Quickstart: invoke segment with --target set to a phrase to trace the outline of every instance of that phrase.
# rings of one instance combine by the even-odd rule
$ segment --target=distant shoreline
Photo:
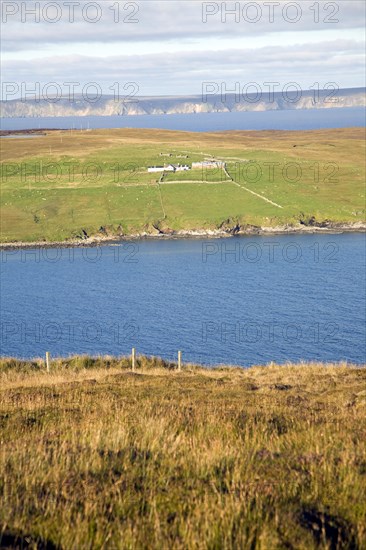
[[[214,239],[238,237],[257,236],[295,235],[318,234],[366,233],[366,222],[356,222],[353,224],[333,224],[327,227],[311,226],[301,226],[255,227],[248,227],[236,230],[206,230],[202,229],[192,230],[184,230],[154,233],[143,232],[134,234],[104,236],[98,235],[93,236],[83,239],[71,239],[67,241],[50,241],[18,242],[0,243],[0,250],[40,248],[85,248],[117,244],[121,242],[151,240],[166,240],[199,239],[205,238]]]
[[[63,131],[67,131],[67,129],[49,128],[33,128],[31,129],[8,130],[0,130],[0,138],[4,138],[15,135],[19,135],[20,137],[23,135],[46,135],[46,132]]]

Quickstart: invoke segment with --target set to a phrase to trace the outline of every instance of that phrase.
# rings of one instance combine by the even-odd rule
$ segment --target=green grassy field
[[[41,361],[25,362],[8,359],[0,359],[0,473],[0,548],[63,549],[250,549],[347,550],[366,548],[366,370],[362,367],[320,364],[208,369],[187,365],[178,373],[173,365],[158,359],[139,357],[136,372],[131,372],[129,359],[75,357],[54,361],[48,374]]]
[[[229,220],[229,224],[268,226],[303,223],[313,218],[320,223],[327,220],[342,223],[365,221],[365,165],[364,128],[300,132],[228,132],[203,134],[154,130],[136,130],[50,131],[45,135],[33,138],[1,139],[1,242],[24,241],[61,241],[81,236],[84,232],[91,236],[102,234],[118,235],[150,232],[154,226],[175,230],[216,229]],[[165,175],[159,185],[160,174],[147,173],[147,166],[168,163],[188,164],[211,157],[226,161],[228,175],[222,170],[195,170]]]

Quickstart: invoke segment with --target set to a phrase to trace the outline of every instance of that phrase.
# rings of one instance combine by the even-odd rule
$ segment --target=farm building
[[[187,165],[178,165],[180,164],[173,166],[175,167],[175,171],[186,171],[192,169]]]
[[[148,167],[148,172],[164,172],[164,170],[165,170],[163,166],[154,166],[152,167]]]
[[[190,170],[190,167],[186,165],[179,165],[181,164],[176,165],[168,164],[170,165],[148,167],[148,172],[168,172],[183,171]]]
[[[175,169],[173,165],[169,164],[169,165],[162,166],[158,166],[148,167],[148,172],[162,172],[171,171],[171,172],[175,171]]]
[[[214,169],[221,168],[225,167],[225,162],[221,161],[205,160],[206,161],[194,162],[192,164],[192,169],[203,168],[210,169]]]

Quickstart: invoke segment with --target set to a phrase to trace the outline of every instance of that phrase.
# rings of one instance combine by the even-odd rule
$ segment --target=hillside
[[[364,128],[293,132],[283,131],[198,133],[131,129],[80,131],[51,131],[1,138],[1,243],[26,242],[62,242],[111,239],[125,237],[202,234],[225,235],[266,231],[287,231],[360,229],[365,227],[365,153]],[[225,168],[191,170],[186,172],[157,174],[148,173],[148,167],[168,163],[191,165],[207,158],[215,158],[225,163]]]
[[[158,359],[139,357],[136,373],[131,372],[129,359],[79,357],[53,361],[49,375],[40,360],[26,363],[8,359],[0,360],[0,431],[1,442],[0,465],[0,548],[140,548],[161,549],[234,548],[270,549],[295,548],[299,550],[366,548],[366,474],[365,369],[351,366],[311,364],[209,370],[191,365],[184,366],[181,373],[171,369],[176,366]]]

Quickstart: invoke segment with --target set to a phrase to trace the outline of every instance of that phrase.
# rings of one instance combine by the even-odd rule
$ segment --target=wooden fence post
[[[181,366],[182,352],[180,351],[178,351],[178,370],[180,373],[181,369]]]
[[[50,353],[48,352],[46,352],[46,366],[47,372],[50,372]]]
[[[135,363],[136,353],[135,348],[132,348],[132,371],[135,371]]]

